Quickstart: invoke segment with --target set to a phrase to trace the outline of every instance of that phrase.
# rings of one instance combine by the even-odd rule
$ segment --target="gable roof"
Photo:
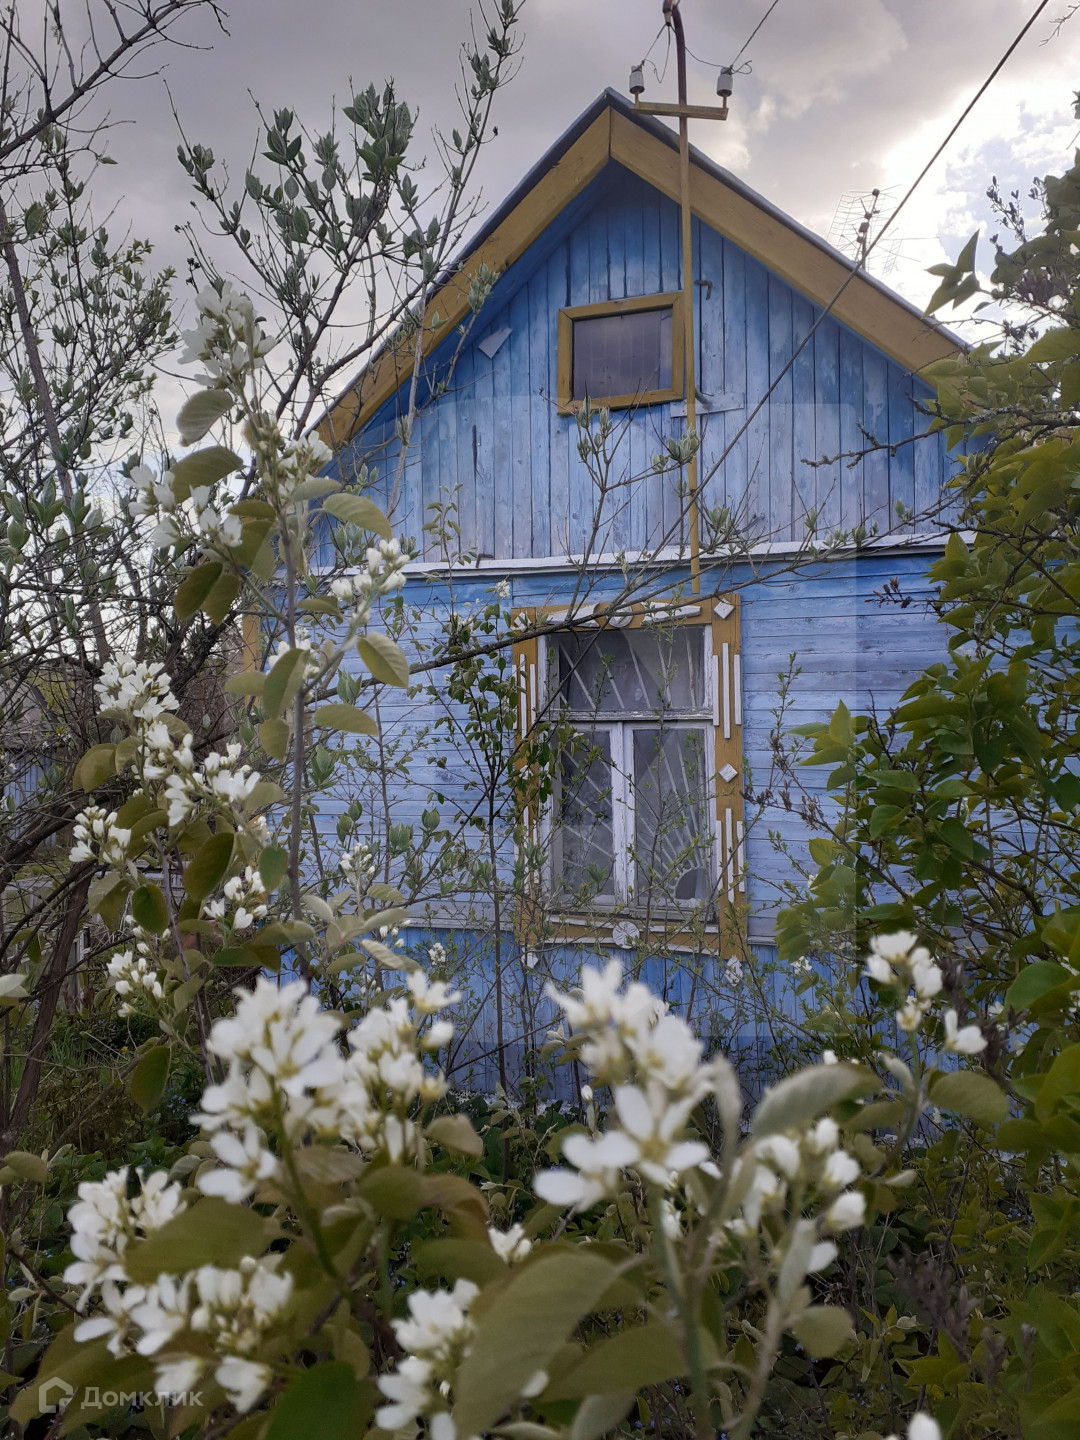
[[[697,149],[691,147],[690,187],[692,213],[838,319],[912,373],[962,350],[963,342],[809,230],[791,218]],[[616,162],[674,201],[679,202],[678,135],[660,121],[641,112],[610,87],[581,115],[492,214],[443,277],[427,309],[440,317],[439,331],[424,330],[424,353],[434,349],[467,314],[471,278],[482,262],[500,275],[512,265],[609,162]],[[412,374],[412,347],[382,348],[318,423],[324,440],[336,447],[348,441]]]

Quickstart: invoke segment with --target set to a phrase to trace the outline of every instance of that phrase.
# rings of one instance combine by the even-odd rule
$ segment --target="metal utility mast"
[[[719,106],[689,105],[687,98],[685,37],[679,0],[663,0],[664,23],[674,32],[677,64],[678,104],[644,102],[641,98],[644,91],[644,63],[630,69],[630,87],[636,109],[647,114],[679,117],[679,135],[682,271],[685,319],[684,334],[685,350],[684,363],[687,429],[696,431],[696,338],[694,322],[694,290],[688,122],[690,118],[724,120],[728,118],[728,99],[732,92],[732,67],[721,68],[717,83],[717,93],[723,103]],[[700,594],[700,527],[698,501],[698,466],[696,455],[688,463],[688,520],[692,592]]]

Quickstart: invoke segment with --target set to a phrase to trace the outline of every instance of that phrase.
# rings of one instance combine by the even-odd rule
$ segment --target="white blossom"
[[[391,1374],[380,1376],[376,1384],[390,1403],[376,1410],[376,1423],[385,1430],[404,1429],[422,1417],[431,1419],[431,1436],[449,1440],[453,1433],[448,1407],[449,1388],[460,1360],[466,1355],[475,1326],[468,1312],[479,1288],[467,1280],[458,1280],[453,1290],[417,1291],[408,1297],[409,1317],[392,1322],[397,1340],[407,1353]]]
[[[524,1234],[524,1227],[519,1223],[515,1223],[506,1232],[493,1227],[488,1227],[488,1235],[493,1249],[508,1265],[523,1260],[532,1250],[532,1241]]]
[[[865,1198],[860,1191],[845,1191],[836,1198],[825,1212],[824,1219],[827,1227],[837,1233],[860,1227],[864,1223],[866,1206]]]
[[[238,1413],[246,1413],[254,1406],[271,1381],[272,1373],[268,1365],[234,1356],[228,1356],[218,1365],[213,1374]]]
[[[909,1422],[907,1429],[907,1440],[942,1440],[942,1433],[939,1425],[927,1412],[919,1411],[914,1414]]]
[[[542,1199],[561,1208],[584,1210],[614,1194],[617,1189],[623,1169],[637,1161],[641,1150],[632,1138],[618,1130],[610,1130],[597,1137],[577,1133],[569,1135],[563,1143],[562,1154],[576,1168],[576,1172],[564,1169],[544,1171],[534,1177],[533,1188]]]
[[[953,1009],[948,1009],[944,1012],[943,1019],[945,1038],[945,1049],[955,1054],[971,1055],[979,1053],[986,1048],[988,1042],[977,1025],[959,1027],[957,1012]]]
[[[103,708],[124,711],[134,720],[151,722],[178,708],[178,702],[172,693],[170,679],[161,663],[146,663],[125,655],[117,655],[103,663],[101,676],[94,686],[99,705]]]
[[[100,807],[92,805],[85,808],[77,817],[74,826],[75,843],[70,852],[69,858],[74,865],[89,860],[116,867],[122,867],[125,863],[132,833],[131,829],[119,826],[117,812],[107,812]]]

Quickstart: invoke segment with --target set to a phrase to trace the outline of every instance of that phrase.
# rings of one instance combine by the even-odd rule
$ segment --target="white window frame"
[[[699,732],[703,737],[707,815],[706,824],[713,826],[708,894],[705,898],[649,904],[653,914],[681,914],[715,906],[721,881],[720,871],[724,848],[720,820],[714,820],[716,790],[714,729],[726,718],[728,735],[734,716],[729,694],[720,702],[718,666],[711,645],[708,625],[686,627],[701,633],[705,704],[697,710],[670,715],[631,710],[618,717],[588,718],[587,728],[580,713],[569,710],[567,718],[584,734],[604,731],[609,735],[612,796],[613,895],[593,895],[590,904],[600,909],[636,908],[639,898],[631,853],[635,840],[636,805],[632,780],[633,762],[633,736],[635,731],[661,729]],[[545,884],[549,894],[554,894],[561,879],[562,859],[556,819],[560,803],[558,782],[539,822],[540,836],[545,854]],[[549,700],[549,663],[553,653],[548,637],[539,637],[537,658],[539,705],[546,706]]]

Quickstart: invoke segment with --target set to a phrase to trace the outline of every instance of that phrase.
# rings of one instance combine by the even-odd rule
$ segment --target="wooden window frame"
[[[715,804],[714,878],[718,917],[705,925],[721,956],[745,959],[746,860],[742,785],[743,754],[742,735],[741,615],[738,594],[700,598],[681,594],[668,601],[666,623],[707,627],[711,641],[705,645],[706,685],[712,708],[713,752],[709,778]],[[528,734],[547,701],[548,637],[535,637],[514,644],[514,660],[519,679],[518,738]],[[532,920],[533,903],[525,895],[518,927],[522,943],[528,946],[602,940],[614,943],[613,928],[637,918],[624,899],[617,901],[611,921],[606,923],[600,905],[591,925],[569,919],[552,936],[540,937]],[[526,833],[550,849],[552,816],[550,806],[526,806],[521,817]],[[587,632],[606,628],[605,606],[581,606],[572,628]],[[615,622],[617,628],[641,629],[654,623],[658,606],[654,601],[647,616],[644,605],[633,604],[630,614]],[[513,612],[530,623],[559,617],[558,607],[526,607]],[[654,930],[678,948],[682,937],[671,931],[675,914],[666,914],[654,921]],[[550,898],[554,878],[550,872],[553,856],[549,854],[542,887]],[[545,901],[536,896],[536,911],[542,909]],[[687,725],[701,725],[703,721],[687,719]]]
[[[557,405],[559,414],[575,414],[584,401],[572,398],[573,378],[573,326],[576,321],[644,311],[670,309],[672,313],[672,329],[671,386],[630,395],[589,397],[590,402],[611,410],[676,401],[684,398],[685,319],[683,293],[679,291],[638,296],[565,308],[558,312]]]

